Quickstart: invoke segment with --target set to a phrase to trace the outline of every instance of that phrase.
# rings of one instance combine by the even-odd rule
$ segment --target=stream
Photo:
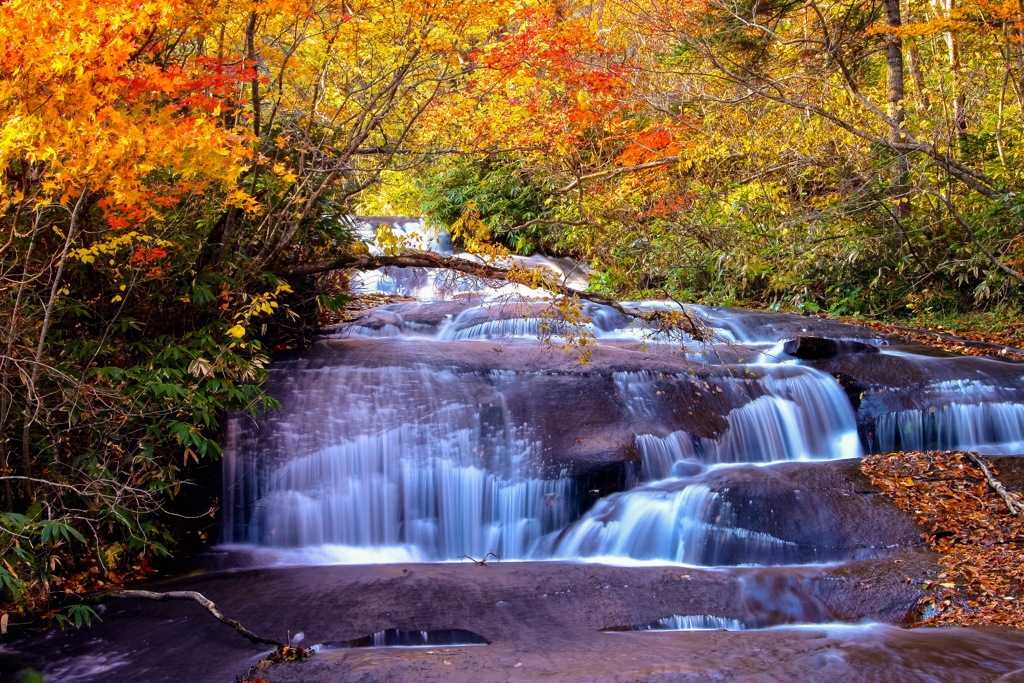
[[[260,421],[233,415],[224,427],[223,541],[204,560],[209,570],[152,588],[201,591],[248,628],[318,646],[314,658],[258,671],[266,681],[815,681],[838,676],[857,681],[1024,681],[1024,634],[1004,629],[905,629],[923,585],[938,569],[912,521],[877,494],[858,471],[857,457],[900,449],[965,449],[1013,461],[1024,449],[1024,364],[948,355],[861,328],[806,316],[687,306],[711,334],[711,341],[666,333],[611,308],[587,303],[585,324],[565,320],[535,293],[447,274],[397,270],[363,275],[353,286],[418,299],[385,305],[333,329],[309,349],[274,361],[266,388],[282,405]],[[264,653],[191,604],[119,601],[102,606],[102,622],[79,633],[53,633],[0,651],[41,668],[47,681],[226,681],[244,678]],[[579,285],[586,279],[571,263],[533,259]],[[675,308],[663,302],[625,302],[638,313]],[[579,362],[579,336],[589,339],[590,362]]]

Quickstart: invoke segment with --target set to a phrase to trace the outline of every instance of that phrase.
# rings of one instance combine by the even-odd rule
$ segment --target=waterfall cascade
[[[997,453],[1024,451],[1024,383],[1020,373],[1002,371],[998,379],[949,379],[941,376],[903,393],[928,399],[919,406],[880,411],[867,426],[836,377],[786,355],[783,342],[797,335],[824,331],[881,348],[873,357],[915,362],[905,351],[888,352],[882,339],[858,328],[797,317],[693,307],[693,314],[717,334],[713,344],[670,340],[628,315],[592,303],[585,307],[591,322],[581,325],[561,320],[546,301],[515,296],[469,277],[439,283],[436,276],[413,270],[362,276],[359,286],[417,295],[425,301],[381,308],[340,329],[305,355],[273,364],[267,388],[284,406],[258,425],[236,416],[230,426],[225,460],[226,543],[278,550],[281,558],[302,562],[446,561],[492,553],[506,559],[584,560],[626,564],[769,565],[845,559],[840,551],[810,551],[791,540],[747,526],[726,489],[709,484],[708,476],[725,468],[858,457],[864,450],[972,448]],[[582,332],[594,340],[596,362],[589,368],[564,361],[559,340]],[[620,472],[619,484],[611,489],[590,489],[597,472]],[[586,420],[580,416],[600,405],[601,414],[585,415],[595,433],[575,432]],[[546,264],[569,278],[579,275],[563,262]],[[666,303],[632,303],[637,308],[666,308]],[[549,384],[566,394],[546,396]]]

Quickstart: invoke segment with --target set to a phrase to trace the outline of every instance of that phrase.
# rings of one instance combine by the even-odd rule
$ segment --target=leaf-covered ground
[[[1012,360],[1024,360],[1024,328],[1019,326],[1005,327],[999,330],[978,326],[961,326],[953,328],[936,325],[928,325],[916,328],[873,321],[846,319],[846,321],[867,327],[875,331],[906,338],[913,341],[949,352],[965,355],[997,357]]]
[[[981,469],[963,452],[920,452],[913,451],[869,456],[862,461],[862,470],[901,509],[914,515],[928,544],[939,554],[942,571],[938,579],[925,585],[926,595],[919,602],[918,609],[922,624],[1000,625],[1024,628],[1024,528],[1024,516],[1011,514],[1006,502],[990,486]],[[1020,493],[1011,491],[1010,495],[1020,503],[1024,502]],[[989,464],[990,472],[998,479],[999,473]]]

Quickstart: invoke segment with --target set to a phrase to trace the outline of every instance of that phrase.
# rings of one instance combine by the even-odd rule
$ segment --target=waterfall
[[[231,440],[235,446],[226,452],[227,543],[286,549],[307,549],[315,556],[359,561],[361,548],[375,558],[428,561],[456,559],[464,555],[481,558],[490,551],[508,558],[523,557],[531,543],[568,523],[574,499],[569,478],[531,476],[530,463],[538,458],[540,443],[527,426],[516,426],[502,405],[502,391],[516,382],[515,374],[496,372],[479,379],[487,394],[468,397],[463,380],[452,373],[423,367],[342,368],[291,367],[279,377],[277,396],[289,405],[288,413],[269,419],[263,430],[250,428]],[[235,431],[242,431],[247,423],[235,417]]]
[[[762,533],[736,526],[731,506],[698,480],[681,478],[647,485],[602,499],[589,513],[562,532],[550,547],[541,549],[560,559],[586,558],[619,564],[654,562],[711,566],[743,564],[782,564],[798,561],[797,549],[794,543]]]
[[[845,395],[833,378],[810,368],[761,366],[766,375],[754,381],[729,382],[751,399],[745,404],[732,410],[726,417],[728,426],[718,438],[700,437],[679,431],[662,438],[648,434],[637,435],[637,443],[643,464],[641,474],[647,480],[665,478],[680,463],[700,462],[705,464],[744,463],[857,457],[861,455],[855,415]],[[665,376],[652,373],[616,373],[615,381],[631,410],[638,415],[656,417],[665,416]],[[686,378],[676,377],[667,380],[678,382]]]
[[[717,346],[670,339],[620,311],[590,303],[584,308],[591,321],[569,329],[550,308],[550,302],[494,295],[440,298],[436,275],[412,272],[376,275],[376,287],[390,279],[434,303],[404,303],[378,308],[297,357],[274,363],[266,389],[283,406],[258,423],[237,415],[229,421],[225,442],[225,543],[269,550],[298,562],[448,561],[494,553],[505,559],[602,561],[618,564],[767,565],[840,560],[853,551],[797,543],[774,530],[776,510],[759,508],[760,500],[737,500],[716,473],[782,462],[851,459],[863,454],[856,412],[835,377],[781,354],[785,330],[816,330],[829,323],[799,317],[698,308],[691,311],[730,343]],[[989,365],[979,379],[940,381],[872,401],[878,413],[863,430],[870,450],[969,448],[994,453],[1024,451],[1024,405],[1018,378]],[[577,337],[582,331],[596,341],[593,368],[554,359],[537,335]],[[446,291],[479,291],[479,284],[458,276]],[[564,263],[549,263],[568,279],[579,275]],[[637,308],[669,308],[673,305],[638,303]],[[694,358],[715,358],[714,365],[696,363]],[[996,380],[1018,384],[1001,389]]]
[[[1010,454],[1024,452],[1024,404],[999,402],[976,404],[955,403],[924,409],[913,409],[889,413],[879,417],[875,425],[875,449],[880,452],[900,450],[969,450],[989,454]]]
[[[779,538],[738,525],[731,505],[692,475],[707,465],[758,463],[792,460],[851,458],[861,455],[855,415],[844,393],[832,377],[808,368],[762,366],[763,377],[733,381],[736,392],[751,399],[727,414],[725,431],[715,439],[678,431],[663,437],[642,433],[635,438],[642,462],[641,477],[653,483],[606,498],[554,539],[540,545],[540,554],[549,552],[557,558],[598,558],[610,562],[658,561],[703,565],[742,564],[776,564],[826,559]],[[615,382],[631,410],[640,417],[666,417],[666,398],[670,385],[687,379],[655,373],[616,373]]]
[[[744,626],[740,620],[708,615],[674,615],[660,620],[642,630],[681,630],[685,631],[706,630],[724,630],[735,631],[744,630]]]

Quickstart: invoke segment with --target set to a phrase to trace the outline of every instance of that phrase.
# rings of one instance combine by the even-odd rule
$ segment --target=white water
[[[999,402],[976,404],[953,403],[923,410],[915,409],[890,413],[880,417],[875,426],[877,449],[882,452],[901,450],[969,450],[987,454],[1011,454],[1024,452],[1024,404]]]
[[[560,534],[549,548],[542,547],[540,555],[563,559],[600,557],[607,563],[630,565],[637,561],[656,561],[675,564],[712,566],[727,564],[785,564],[795,560],[797,549],[793,543],[762,533],[735,526],[731,506],[698,480],[677,479],[658,482],[604,498],[587,514]]]
[[[381,556],[395,560],[454,560],[465,554],[479,558],[492,551],[506,558],[522,557],[536,539],[567,524],[572,502],[569,479],[530,476],[531,462],[537,458],[541,444],[528,427],[514,425],[502,404],[504,391],[517,380],[513,373],[495,372],[485,379],[486,396],[468,396],[456,375],[427,368],[338,368],[293,368],[280,379],[280,394],[290,397],[288,411],[266,422],[265,429],[237,439],[225,458],[227,542],[292,550],[305,549],[310,561],[380,561]],[[366,559],[352,550],[366,548]]]
[[[734,631],[745,630],[740,620],[708,615],[674,615],[663,619],[650,626],[646,630],[669,630],[684,631],[707,630],[725,630]]]
[[[698,307],[689,310],[730,345],[721,349],[687,342],[686,357],[716,360],[748,356],[745,364],[722,365],[723,372],[703,377],[622,368],[606,374],[623,412],[647,427],[632,435],[640,458],[638,485],[603,498],[580,516],[581,491],[571,472],[553,473],[545,464],[551,438],[531,423],[517,423],[509,401],[522,401],[532,383],[546,371],[494,370],[472,378],[439,364],[387,361],[390,340],[444,343],[448,355],[464,345],[588,334],[598,343],[639,351],[680,343],[615,310],[593,304],[584,306],[591,322],[571,327],[558,319],[544,302],[513,297],[510,289],[459,276],[395,269],[360,278],[358,285],[440,301],[469,291],[486,294],[431,323],[405,319],[411,308],[379,308],[373,325],[354,323],[338,336],[381,345],[383,362],[374,368],[346,364],[343,345],[273,367],[269,390],[286,404],[257,427],[237,417],[229,430],[225,461],[226,543],[276,552],[281,561],[306,563],[436,561],[497,554],[504,559],[567,559],[618,563],[781,564],[807,560],[806,553],[787,540],[743,527],[723,493],[708,486],[703,475],[717,468],[784,461],[853,458],[863,454],[857,421],[847,396],[833,377],[791,361],[780,363],[783,341],[772,337],[777,323],[770,316]],[[967,448],[996,453],[1024,451],[1024,402],[986,381],[936,383],[926,388],[935,408],[889,412],[878,418],[869,446],[874,450],[901,448]],[[652,429],[712,405],[721,425],[714,434]],[[570,263],[533,258],[536,266],[552,268],[578,287],[586,284]],[[679,308],[674,304],[640,302],[634,308]],[[398,226],[409,234],[423,228],[413,222]],[[751,346],[753,352],[735,350],[737,341]],[[569,416],[575,405],[560,406]]]
[[[748,366],[765,373],[757,379],[729,380],[713,387],[709,385],[705,391],[722,393],[732,385],[736,392],[749,398],[748,402],[726,414],[727,427],[718,438],[699,437],[678,431],[663,438],[647,434],[638,435],[637,442],[643,463],[642,476],[648,480],[660,479],[670,475],[678,463],[699,462],[705,464],[740,463],[762,463],[789,460],[833,459],[861,456],[855,415],[844,393],[832,378],[812,369],[797,367]],[[655,417],[664,415],[666,387],[687,379],[646,372],[634,373],[616,373],[615,382],[631,410],[640,415]]]

